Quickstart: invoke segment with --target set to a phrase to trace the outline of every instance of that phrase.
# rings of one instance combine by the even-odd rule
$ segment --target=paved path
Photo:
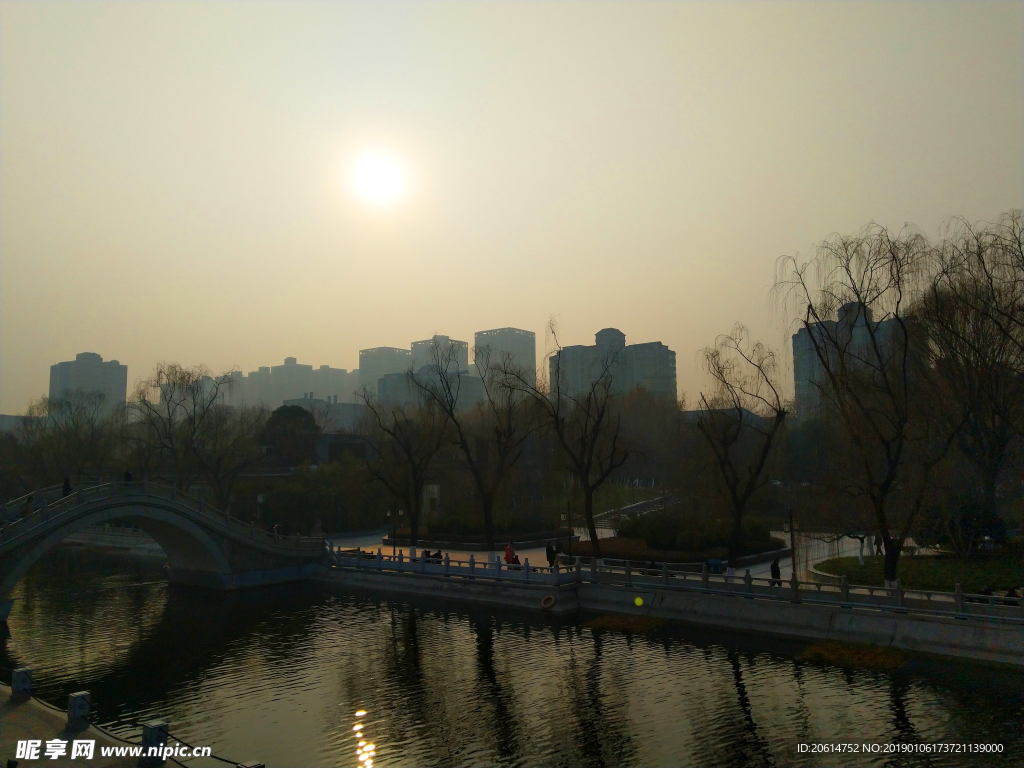
[[[10,699],[11,688],[0,683],[0,760],[5,766],[8,760],[17,760],[19,765],[43,765],[63,768],[84,765],[99,768],[127,768],[136,766],[138,758],[116,757],[101,757],[100,752],[102,746],[122,746],[93,727],[74,733],[66,731],[66,713],[51,708],[34,699],[14,704]],[[40,760],[28,760],[15,758],[18,740],[41,740]],[[96,740],[93,760],[70,759],[72,741],[76,739],[83,740]],[[46,740],[59,739],[67,742],[67,755],[54,759],[45,758]]]

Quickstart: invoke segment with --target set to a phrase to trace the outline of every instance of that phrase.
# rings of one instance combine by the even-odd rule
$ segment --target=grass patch
[[[600,630],[617,631],[636,633],[650,633],[665,627],[668,622],[664,619],[643,616],[608,614],[590,620],[582,624],[584,628]]]
[[[1019,590],[1024,584],[1024,560],[1018,556],[1007,555],[1003,556],[979,556],[966,560],[944,556],[904,556],[899,559],[897,574],[906,589],[954,591],[957,583],[961,583],[965,592],[977,593],[987,586],[1002,594],[1013,586]],[[879,556],[865,557],[865,566],[860,566],[856,557],[845,557],[823,562],[815,566],[820,571],[838,576],[845,575],[850,583],[877,586],[884,586],[883,558]]]
[[[896,672],[908,662],[910,657],[905,653],[894,648],[843,643],[835,641],[823,641],[811,646],[800,654],[799,661],[849,668],[865,669],[883,672]]]

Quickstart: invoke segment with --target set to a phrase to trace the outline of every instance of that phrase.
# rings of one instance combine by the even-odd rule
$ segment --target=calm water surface
[[[41,698],[60,703],[69,691],[90,689],[99,721],[115,732],[137,738],[137,723],[159,718],[169,721],[173,735],[236,761],[261,760],[269,766],[356,765],[359,741],[376,744],[373,766],[545,765],[554,766],[1024,765],[1024,676],[1003,670],[917,660],[895,675],[808,665],[795,660],[799,645],[673,628],[650,637],[601,631],[531,615],[467,610],[456,606],[385,599],[307,584],[225,595],[169,587],[157,562],[67,547],[40,560],[19,585],[0,664],[32,667]],[[801,755],[796,748],[800,742],[930,742],[935,740],[1003,743],[1001,757]]]

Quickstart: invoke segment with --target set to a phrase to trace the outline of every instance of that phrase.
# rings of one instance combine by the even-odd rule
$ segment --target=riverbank
[[[368,591],[424,597],[497,609],[510,608],[568,615],[576,613],[625,614],[743,632],[806,640],[828,640],[893,648],[920,653],[1024,668],[1024,624],[997,618],[911,613],[898,595],[895,604],[818,600],[810,590],[796,600],[789,589],[733,582],[696,582],[692,587],[680,582],[666,587],[656,578],[638,576],[634,583],[613,583],[615,574],[599,574],[599,578],[585,580],[581,570],[537,575],[531,583],[526,572],[496,570],[492,576],[480,569],[477,576],[439,573],[440,565],[417,564],[424,572],[398,572],[375,569],[370,560],[362,567],[330,567],[314,578],[324,583]]]
[[[17,746],[19,741],[36,740],[42,743],[39,758],[45,758],[45,765],[57,768],[72,768],[86,763],[97,768],[135,768],[138,758],[100,756],[102,747],[124,746],[92,726],[77,732],[68,730],[66,714],[33,698],[20,702],[11,701],[11,687],[0,683],[0,759],[7,765],[16,760],[21,765],[25,757],[17,757]],[[80,757],[71,761],[71,744],[74,739],[95,741],[93,760],[85,761]],[[46,741],[57,739],[67,742],[67,755],[54,759],[48,759],[44,753]]]

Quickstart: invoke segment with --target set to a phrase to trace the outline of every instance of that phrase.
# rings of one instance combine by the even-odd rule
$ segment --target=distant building
[[[317,424],[325,434],[352,432],[366,412],[366,405],[362,403],[348,403],[338,402],[337,397],[326,399],[308,397],[306,398],[290,399],[283,402],[283,406],[296,406],[304,408],[312,413]]]
[[[360,370],[360,386],[376,394],[378,381],[386,375],[408,371],[412,365],[411,350],[389,347],[378,347],[359,351]]]
[[[282,365],[261,368],[246,375],[237,372],[230,374],[231,382],[230,392],[226,394],[225,401],[234,405],[262,405],[271,409],[279,407],[287,400],[319,397],[328,400],[349,403],[355,402],[359,383],[358,371],[349,371],[324,365],[315,368],[311,365],[299,364],[295,357],[287,357]]]
[[[453,340],[443,335],[435,335],[431,339],[412,342],[411,347],[411,369],[418,372],[422,367],[434,364],[434,350],[435,346],[439,349],[441,354],[446,356],[452,367],[460,371],[468,370],[469,366],[468,357],[468,343],[464,341]]]
[[[76,360],[53,364],[50,369],[49,398],[53,400],[66,399],[75,392],[90,394],[98,393],[104,396],[104,410],[110,412],[119,407],[125,407],[127,391],[127,366],[121,364],[116,360],[104,361],[98,353],[84,352],[76,355]]]
[[[523,370],[530,383],[536,384],[536,338],[534,332],[513,328],[500,328],[491,330],[476,332],[475,337],[474,359],[478,368],[485,365],[484,360],[492,367],[499,366],[508,360],[517,367]]]
[[[636,388],[643,388],[657,396],[677,398],[675,353],[660,342],[626,345],[624,333],[615,328],[606,328],[596,333],[594,346],[575,345],[563,348],[549,359],[549,374],[552,387],[560,376],[563,391],[571,395],[577,395],[587,391],[605,372],[611,379],[611,391],[615,394],[624,394]]]
[[[424,365],[412,376],[409,372],[389,374],[381,378],[378,383],[378,395],[381,405],[385,407],[406,407],[422,405],[429,396],[423,389],[433,387],[440,393],[441,375],[434,365]],[[483,379],[478,376],[470,375],[468,371],[449,369],[447,376],[456,395],[456,410],[467,410],[486,398]]]
[[[880,343],[887,343],[895,326],[895,319],[888,319],[874,323],[872,309],[855,301],[839,307],[836,320],[830,320],[801,327],[792,337],[794,376],[794,417],[801,419],[814,417],[821,409],[821,392],[819,386],[825,382],[825,371],[815,347],[815,341],[826,350],[835,351],[834,343],[842,344],[855,357],[868,353],[872,328]],[[858,348],[864,351],[859,353]]]

